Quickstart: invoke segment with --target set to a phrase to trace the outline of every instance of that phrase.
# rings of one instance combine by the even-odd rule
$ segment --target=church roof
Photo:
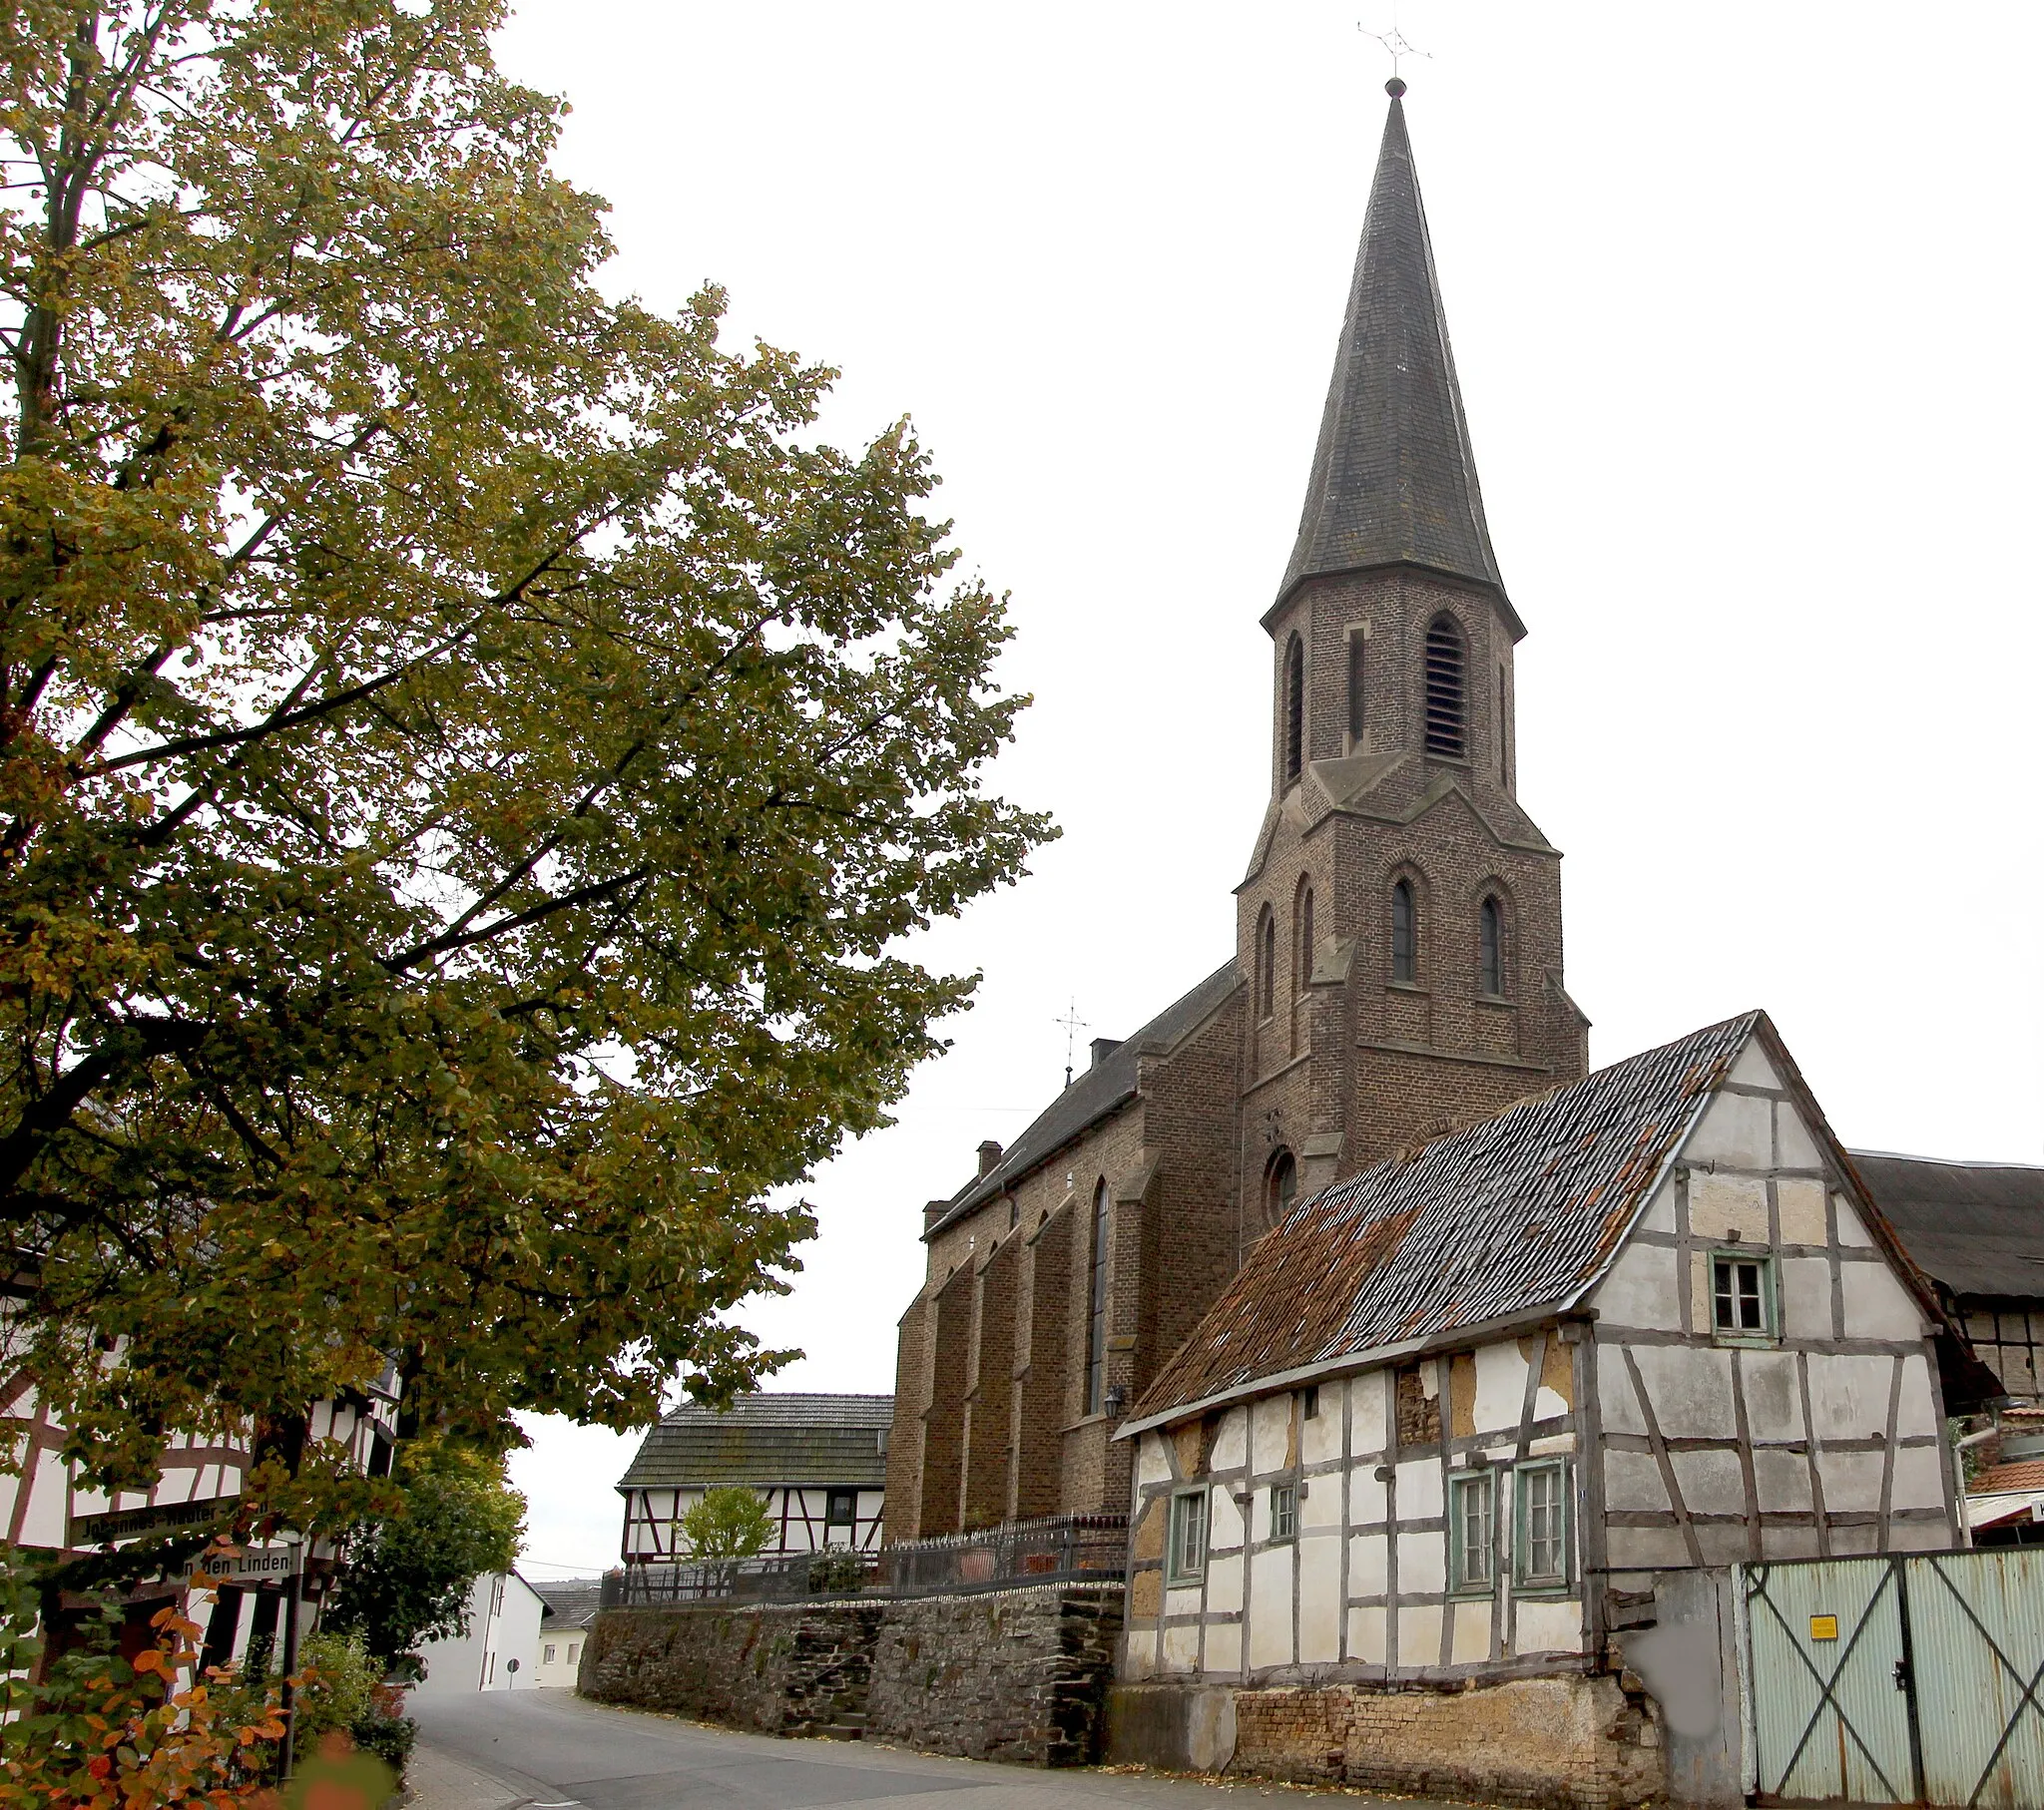
[[[1493,588],[1518,634],[1522,632],[1505,594],[1489,536],[1398,86],[1394,85],[1295,547],[1279,590],[1279,600],[1307,578],[1401,563],[1422,567]]]
[[[927,1239],[1009,1187],[1067,1143],[1136,1097],[1140,1075],[1140,1056],[1168,1051],[1235,991],[1240,979],[1233,958],[1079,1075],[1013,1142],[993,1169],[968,1183],[924,1235]]]
[[[1953,1161],[1883,1152],[1853,1151],[1851,1160],[1916,1263],[1954,1295],[1999,1299],[2044,1299],[2044,1166]]]
[[[892,1395],[759,1392],[737,1396],[727,1411],[690,1403],[675,1410],[649,1431],[617,1489],[808,1486],[884,1487],[886,1467],[885,1436],[893,1421]]]

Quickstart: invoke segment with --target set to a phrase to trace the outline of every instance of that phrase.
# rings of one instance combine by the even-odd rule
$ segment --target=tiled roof
[[[2044,1490],[2044,1459],[2031,1459],[2002,1464],[1988,1468],[1969,1486],[1968,1495],[1978,1496],[2032,1490]]]
[[[1279,590],[1280,601],[1303,578],[1407,562],[1504,590],[1488,532],[1403,112],[1395,98],[1388,113],[1296,543]]]
[[[1301,1202],[1254,1248],[1239,1275],[1131,1412],[1134,1421],[1200,1402],[1262,1378],[1573,1301],[1601,1272],[1712,1089],[1722,1080],[1763,1015],[1753,1013],[1698,1031],[1384,1162]]]
[[[726,1412],[689,1404],[668,1415],[650,1431],[617,1488],[702,1488],[732,1485],[765,1488],[783,1486],[885,1486],[885,1436],[892,1423],[893,1396],[778,1393],[740,1395]]]
[[[2013,1299],[2044,1299],[2044,1167],[2018,1164],[1962,1162],[1881,1152],[1853,1151],[1853,1163],[1915,1262],[1956,1296]]]
[[[992,1171],[969,1182],[924,1234],[927,1239],[1017,1181],[1068,1142],[1132,1099],[1138,1090],[1140,1056],[1167,1051],[1233,993],[1239,983],[1237,966],[1232,958],[1080,1076],[1018,1136]]]
[[[533,1583],[531,1586],[547,1605],[543,1625],[552,1630],[586,1627],[600,1606],[601,1580],[585,1579],[548,1583]]]

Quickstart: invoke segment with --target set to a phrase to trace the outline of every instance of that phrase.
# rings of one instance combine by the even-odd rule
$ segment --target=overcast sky
[[[1521,798],[1565,859],[1568,988],[1591,1017],[1598,1065],[1755,1005],[1768,1009],[1848,1143],[1948,1155],[2044,1161],[2040,957],[2038,451],[2043,7],[1402,0],[1410,129],[1498,558],[1529,633],[1517,668]],[[995,783],[1064,826],[1026,881],[924,939],[921,960],[986,977],[888,1130],[840,1155],[807,1188],[824,1228],[791,1295],[743,1314],[767,1340],[806,1351],[776,1388],[891,1389],[895,1320],[921,1281],[920,1206],[960,1185],[981,1137],[1012,1139],[1061,1085],[1068,999],[1094,1035],[1125,1036],[1232,952],[1232,903],[1268,793],[1268,608],[1293,535],[1385,106],[1387,0],[1213,5],[525,0],[500,49],[509,71],[574,103],[560,166],[613,204],[614,285],[672,310],[706,277],[729,287],[735,338],[763,337],[843,369],[827,429],[849,445],[906,412],[934,454],[967,568],[1011,593],[1017,636],[1001,679],[1037,697]],[[518,1461],[538,1577],[615,1562],[626,1438],[548,1424]]]

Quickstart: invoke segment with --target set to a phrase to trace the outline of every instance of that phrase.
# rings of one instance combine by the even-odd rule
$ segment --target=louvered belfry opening
[[[1466,655],[1460,627],[1445,613],[1435,618],[1428,630],[1425,647],[1425,750],[1430,754],[1461,757],[1466,753]]]
[[[1284,776],[1287,784],[1297,779],[1301,773],[1304,741],[1304,665],[1302,642],[1294,635],[1288,644],[1284,664]]]

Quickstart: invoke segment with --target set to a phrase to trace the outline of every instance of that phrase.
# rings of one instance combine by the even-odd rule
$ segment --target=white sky
[[[1600,1065],[1753,1005],[1769,1009],[1847,1142],[1939,1154],[2044,1161],[2037,674],[2044,647],[2036,552],[2044,362],[2037,333],[2044,7],[1405,0],[1407,111],[1496,549],[1520,614],[1520,795],[1565,860],[1568,975]],[[968,567],[1011,593],[1018,636],[1002,678],[1038,697],[996,784],[1065,828],[1026,881],[923,940],[924,961],[986,974],[978,1002],[886,1130],[825,1167],[808,1191],[824,1227],[793,1295],[744,1315],[767,1340],[806,1351],[776,1388],[891,1389],[895,1319],[921,1281],[920,1205],[959,1186],[980,1137],[1012,1138],[1060,1086],[1068,998],[1098,1036],[1129,1033],[1231,952],[1232,901],[1267,794],[1269,643],[1257,626],[1289,551],[1383,117],[1385,56],[1355,25],[1387,26],[1389,0],[1305,0],[1258,7],[1043,0],[1028,8],[770,0],[526,0],[500,48],[510,72],[573,100],[562,170],[613,203],[617,284],[671,310],[706,276],[731,288],[734,326],[844,369],[828,430],[849,444],[908,412],[935,455]],[[519,1462],[537,1577],[613,1562],[628,1438],[548,1424]]]

